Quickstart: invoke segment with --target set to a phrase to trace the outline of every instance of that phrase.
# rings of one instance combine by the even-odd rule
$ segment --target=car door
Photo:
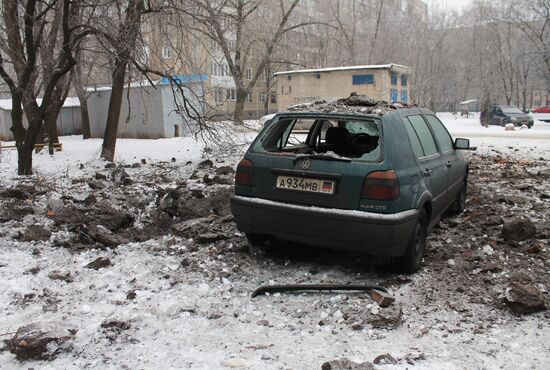
[[[447,203],[453,202],[460,189],[463,182],[465,171],[462,155],[455,150],[451,136],[443,124],[435,115],[425,114],[426,119],[431,128],[437,143],[440,154],[445,165],[448,169],[447,174]]]
[[[414,114],[405,117],[405,126],[413,147],[416,154],[418,164],[423,174],[423,177],[427,187],[430,191],[432,195],[433,209],[434,215],[440,215],[446,207],[447,201],[447,177],[448,169],[444,163],[442,157],[439,152],[433,135],[426,121],[421,114]]]
[[[495,107],[493,111],[492,120],[492,124],[497,125],[501,125],[503,120],[505,117],[500,107]]]

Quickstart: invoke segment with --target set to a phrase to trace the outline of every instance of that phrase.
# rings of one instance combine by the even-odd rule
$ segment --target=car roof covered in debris
[[[365,95],[361,95],[353,92],[349,97],[336,100],[332,102],[320,101],[295,105],[290,107],[285,111],[278,114],[293,113],[303,113],[330,114],[375,115],[382,116],[386,114],[392,113],[399,109],[414,108],[418,108],[418,106],[401,102],[389,103],[385,101],[378,101]]]

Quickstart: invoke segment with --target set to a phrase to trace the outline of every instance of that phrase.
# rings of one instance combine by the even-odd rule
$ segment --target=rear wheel
[[[412,273],[418,270],[421,266],[426,246],[427,234],[427,227],[428,223],[426,211],[422,210],[419,217],[407,246],[406,254],[404,256],[397,258],[397,267],[401,272]]]
[[[276,239],[268,235],[248,233],[246,233],[246,237],[248,241],[248,249],[251,254],[264,254],[269,253],[273,250],[276,243]]]

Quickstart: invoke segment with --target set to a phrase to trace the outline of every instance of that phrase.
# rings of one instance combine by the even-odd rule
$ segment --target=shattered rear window
[[[381,156],[382,136],[380,126],[380,120],[374,117],[367,117],[359,119],[324,116],[312,117],[283,117],[277,117],[269,128],[261,132],[251,149],[256,152],[267,152],[280,155],[320,154],[375,162],[380,160]]]

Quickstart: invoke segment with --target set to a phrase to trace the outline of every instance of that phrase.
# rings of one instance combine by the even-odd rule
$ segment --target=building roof
[[[391,64],[375,65],[367,65],[351,66],[333,67],[327,68],[311,69],[295,70],[278,72],[274,73],[275,76],[282,75],[296,74],[305,73],[314,73],[333,72],[337,71],[358,70],[390,69],[396,68],[401,69],[410,69],[410,67],[398,64],[390,63]]]
[[[80,107],[80,103],[78,98],[76,97],[67,97],[64,103],[63,107]],[[12,109],[12,99],[0,99],[0,109],[11,111]],[[41,98],[37,98],[36,100],[39,105],[43,102]]]
[[[183,84],[198,83],[203,82],[208,80],[208,74],[183,74],[181,75],[175,75],[170,77],[164,77],[158,80],[151,81],[151,82],[147,80],[131,82],[131,84],[125,83],[124,88],[137,88],[144,87],[159,86],[171,84],[173,79],[176,83]],[[112,85],[106,85],[104,86],[89,86],[85,89],[88,92],[109,91],[112,90]]]
[[[131,87],[129,88],[146,87],[150,87],[154,85],[155,86],[160,84],[161,80],[155,80],[157,81],[152,81],[153,85],[149,81],[145,81],[131,82],[130,84],[126,83],[124,84],[124,88]],[[94,86],[90,86],[86,87],[86,92],[108,91],[112,90],[112,85],[98,86],[92,85]]]

